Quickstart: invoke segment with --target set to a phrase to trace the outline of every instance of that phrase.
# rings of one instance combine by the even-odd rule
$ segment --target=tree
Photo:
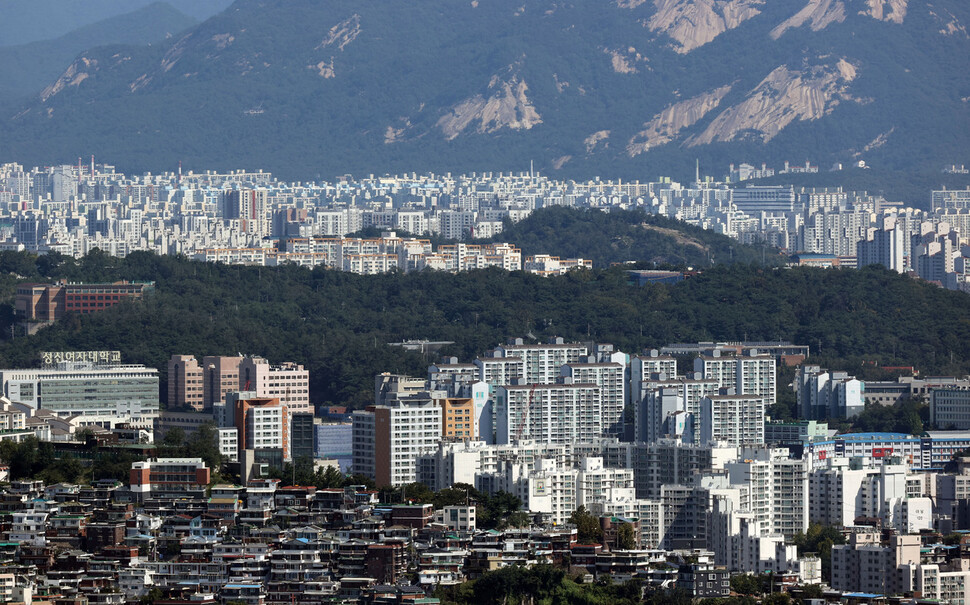
[[[875,403],[869,405],[858,415],[851,419],[853,432],[897,432],[916,435],[921,435],[924,429],[921,413],[928,407],[921,397],[902,397],[891,406],[885,406]]]
[[[746,595],[755,595],[761,593],[759,580],[749,574],[736,574],[730,578],[730,584],[731,590],[739,594]]]
[[[636,547],[636,538],[634,529],[632,524],[623,522],[617,529],[617,534],[616,547],[620,550],[634,550]]]
[[[569,522],[577,527],[578,539],[579,544],[593,544],[602,543],[603,537],[603,533],[598,519],[587,510],[584,506],[580,506],[570,515]]]
[[[837,528],[814,523],[809,525],[808,530],[804,533],[800,532],[792,538],[792,542],[798,549],[799,556],[811,553],[817,553],[820,559],[823,579],[829,582],[831,577],[831,549],[834,544],[845,544],[845,538]]]
[[[179,427],[173,427],[168,430],[162,440],[162,445],[164,446],[176,448],[183,446],[185,442],[185,433],[183,429]]]
[[[95,438],[95,434],[93,430],[89,427],[85,427],[76,430],[74,434],[74,440],[83,443],[87,443]]]
[[[285,463],[282,469],[270,468],[270,476],[275,479],[296,485],[313,486],[319,489],[344,487],[345,475],[332,465],[324,468],[317,468],[312,458],[300,457],[291,463]]]
[[[164,598],[164,594],[162,590],[157,586],[152,586],[149,590],[146,595],[142,597],[139,601],[141,605],[151,605],[155,603],[155,602]]]
[[[185,441],[184,449],[188,457],[201,458],[215,476],[221,468],[223,457],[219,449],[218,430],[214,423],[208,422],[199,426]]]
[[[517,511],[512,513],[507,517],[502,525],[503,528],[506,527],[516,528],[527,527],[531,524],[531,518],[530,514],[524,511]]]
[[[521,499],[510,493],[501,490],[490,496],[482,494],[484,501],[482,506],[483,510],[477,512],[477,520],[480,527],[487,529],[501,527],[510,516],[521,509],[522,505]]]
[[[362,474],[354,474],[348,475],[343,479],[342,487],[361,486],[365,487],[367,489],[376,489],[376,484],[373,479]]]
[[[433,502],[436,508],[442,508],[446,506],[453,506],[469,504],[479,504],[487,501],[487,496],[477,490],[474,486],[464,483],[455,483],[451,487],[445,488],[436,492]]]

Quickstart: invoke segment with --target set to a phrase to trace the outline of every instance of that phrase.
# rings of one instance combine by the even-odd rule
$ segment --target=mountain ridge
[[[162,41],[167,37],[199,23],[166,2],[157,1],[129,13],[108,18],[82,27],[56,39],[28,43],[23,45],[0,47],[0,97],[15,98],[27,96],[49,85],[51,81],[62,76],[65,68],[71,65],[75,57],[95,45],[112,44],[148,44]]]
[[[238,0],[229,9],[158,48],[100,48],[84,53],[49,92],[5,116],[0,153],[46,163],[92,151],[126,157],[135,168],[156,169],[180,160],[209,168],[256,166],[296,178],[367,171],[511,169],[534,160],[541,170],[566,177],[597,174],[630,178],[693,165],[695,157],[707,165],[746,161],[842,162],[861,159],[895,169],[913,165],[937,170],[945,163],[962,163],[970,142],[970,77],[961,66],[970,49],[965,27],[970,11],[957,0],[807,0],[782,6],[760,0],[627,0],[597,7],[548,1],[445,3],[436,0],[405,8],[392,3]]]

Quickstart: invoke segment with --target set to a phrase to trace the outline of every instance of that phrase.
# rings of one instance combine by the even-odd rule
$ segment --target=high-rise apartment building
[[[730,446],[759,445],[764,443],[765,399],[743,395],[713,395],[701,399],[701,417],[700,426],[701,444],[718,443]]]
[[[726,387],[731,388],[735,387],[737,375],[737,358],[734,356],[722,355],[719,350],[714,350],[711,355],[701,355],[694,359],[694,369],[695,377],[701,377],[706,380],[716,381],[719,387]]]
[[[600,390],[602,422],[602,430],[606,434],[623,438],[624,432],[624,411],[626,400],[626,369],[624,364],[611,362],[612,363],[574,363],[564,364],[561,368],[562,376],[567,377],[575,384],[596,384]]]
[[[896,224],[895,218],[885,217],[883,228],[868,228],[865,239],[859,242],[857,246],[857,266],[861,267],[873,264],[881,264],[887,269],[901,273],[905,271],[905,257],[907,238],[903,228]]]
[[[470,440],[476,438],[478,432],[476,426],[476,411],[473,399],[469,398],[447,398],[438,400],[442,410],[442,437],[446,439],[461,440]]]
[[[706,380],[716,381],[721,388],[732,389],[738,394],[756,395],[763,398],[770,404],[776,402],[776,358],[771,355],[759,355],[754,348],[744,355],[726,355],[716,348],[711,355],[700,355],[694,361],[695,377],[701,377]]]
[[[239,227],[242,232],[260,236],[269,236],[271,223],[269,216],[268,191],[264,189],[241,189],[225,191],[224,218],[239,221]]]
[[[635,397],[639,391],[641,383],[651,380],[655,376],[664,375],[665,379],[672,380],[677,379],[677,361],[675,357],[662,355],[656,350],[652,350],[649,355],[633,357],[630,361],[630,376],[631,394]]]
[[[800,417],[807,419],[840,418],[850,418],[860,413],[864,408],[864,402],[861,382],[845,372],[829,372],[816,365],[803,365],[796,372],[794,384]]]
[[[478,380],[488,383],[492,387],[509,384],[522,377],[524,373],[524,359],[519,356],[507,357],[496,351],[493,355],[477,359],[473,362],[479,373]]]
[[[496,442],[500,444],[512,442],[519,439],[528,439],[540,442],[557,444],[575,442],[588,442],[601,438],[604,432],[600,386],[593,384],[577,384],[562,383],[558,384],[508,385],[498,387],[495,395]]]
[[[502,357],[518,357],[523,359],[522,377],[528,384],[553,384],[559,376],[561,366],[570,363],[577,363],[590,353],[586,345],[577,343],[570,344],[564,343],[562,339],[557,339],[555,343],[530,345],[522,344],[520,339],[514,344],[497,347],[495,351]]]
[[[634,409],[634,434],[637,441],[653,441],[665,432],[663,425],[666,421],[668,414],[682,411],[691,416],[691,425],[683,436],[685,442],[700,442],[699,424],[701,420],[701,399],[706,396],[719,394],[721,388],[717,380],[695,379],[681,379],[677,380],[650,380],[641,382],[637,390],[631,390]],[[671,389],[683,403],[671,407],[672,402],[669,398]],[[666,403],[658,402],[657,390],[668,392]]]
[[[735,392],[742,395],[751,395],[764,399],[767,405],[776,404],[776,361],[774,356],[768,355],[751,355],[737,357],[735,384]]]
[[[228,411],[232,414],[233,424],[238,432],[239,450],[281,450],[283,459],[291,460],[290,421],[288,407],[277,398],[239,398],[231,402],[232,408]]]
[[[398,400],[392,405],[377,405],[353,412],[353,471],[373,478],[379,486],[398,486],[417,481],[417,460],[420,455],[434,452],[442,436],[442,408],[435,400],[421,395]]]
[[[725,464],[732,485],[750,485],[749,510],[755,534],[759,536],[781,535],[790,540],[796,534],[807,530],[810,518],[809,493],[809,462],[801,458],[791,458],[786,448],[773,449],[763,447],[741,448],[739,459]]]

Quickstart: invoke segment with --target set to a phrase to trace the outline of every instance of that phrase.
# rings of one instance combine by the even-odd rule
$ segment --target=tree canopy
[[[578,272],[551,278],[493,269],[454,274],[431,272],[363,276],[321,268],[227,266],[138,252],[119,259],[96,252],[77,260],[55,254],[38,257],[25,253],[1,252],[0,261],[0,367],[38,366],[40,350],[120,349],[124,361],[160,368],[163,402],[167,386],[166,365],[171,354],[226,355],[242,352],[305,365],[310,375],[310,399],[314,404],[362,406],[373,402],[373,375],[385,371],[422,376],[433,358],[386,344],[412,339],[455,342],[439,352],[469,360],[514,336],[609,342],[630,353],[675,342],[722,340],[786,340],[811,346],[813,363],[850,371],[866,364],[913,365],[925,373],[962,375],[970,372],[970,298],[875,267],[853,270],[717,265],[678,284],[631,285],[622,267]],[[142,301],[126,302],[92,315],[69,315],[32,336],[9,339],[14,319],[12,299],[16,283],[59,279],[84,282],[154,280],[157,289]]]

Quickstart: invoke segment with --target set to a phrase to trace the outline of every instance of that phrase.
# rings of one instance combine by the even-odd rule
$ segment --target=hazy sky
[[[153,3],[154,0],[0,0],[0,47],[24,44],[30,42],[57,38],[80,27],[115,16],[131,12]],[[221,11],[231,4],[233,0],[164,0],[170,5],[189,16],[201,21]]]

